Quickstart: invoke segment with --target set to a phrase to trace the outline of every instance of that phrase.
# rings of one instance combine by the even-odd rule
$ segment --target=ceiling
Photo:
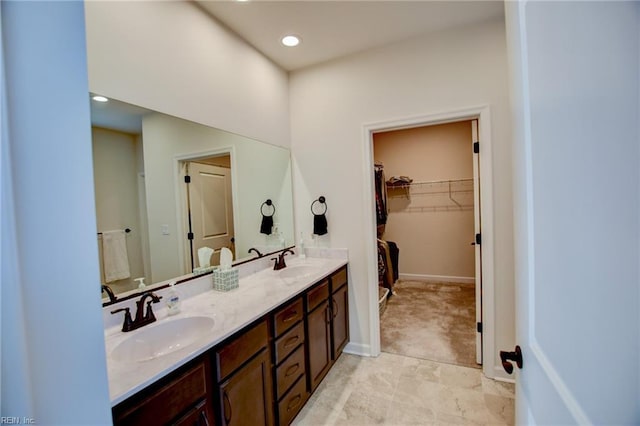
[[[452,0],[446,1],[385,1],[381,0],[365,1],[312,1],[308,0],[292,1],[276,1],[260,0],[238,1],[196,0],[197,4],[219,21],[284,69],[290,71],[306,67],[366,50],[412,38],[420,35],[505,16],[503,1],[485,1],[481,0],[465,1]],[[296,34],[302,38],[302,44],[293,48],[284,47],[279,40],[286,34]]]
[[[92,126],[95,126],[119,131],[132,134],[142,134],[142,120],[143,116],[152,112],[144,108],[136,106],[113,99],[111,99],[107,102],[97,102],[91,98],[91,120]],[[90,93],[90,98],[94,95]]]

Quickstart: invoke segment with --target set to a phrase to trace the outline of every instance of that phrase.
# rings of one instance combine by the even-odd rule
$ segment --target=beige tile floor
[[[294,421],[293,425],[392,425],[396,426],[413,425],[514,425],[514,390],[512,384],[493,381],[484,377],[481,370],[385,353],[376,358],[360,357],[344,353],[339,359]]]

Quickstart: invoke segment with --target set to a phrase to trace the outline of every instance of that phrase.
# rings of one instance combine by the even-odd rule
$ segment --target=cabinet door
[[[332,330],[332,359],[335,360],[337,359],[348,342],[349,338],[348,309],[348,285],[344,285],[331,295]]]
[[[167,424],[174,422],[177,417],[197,404],[202,400],[206,400],[211,388],[210,379],[209,358],[205,355],[189,366],[179,370],[161,381],[157,384],[141,392],[115,407],[113,411],[113,420],[115,425],[120,426],[132,425]]]
[[[233,374],[230,378],[220,385],[220,403],[223,425],[242,425],[257,426],[273,424],[273,414],[272,381],[269,357],[269,352],[264,349],[259,355]]]
[[[330,321],[329,303],[325,300],[314,310],[307,315],[308,327],[308,332],[307,336],[308,342],[308,348],[309,370],[311,385],[311,391],[313,392],[331,366]]]

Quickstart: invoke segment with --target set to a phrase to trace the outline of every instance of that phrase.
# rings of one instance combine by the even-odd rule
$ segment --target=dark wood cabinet
[[[114,407],[113,416],[115,425],[135,425],[226,426],[247,425],[256,426],[289,425],[307,401],[342,352],[349,339],[347,270],[345,266],[270,312],[205,353]]]
[[[211,386],[211,378],[209,357],[205,355],[195,361],[171,374],[154,385],[130,398],[114,407],[113,412],[114,425],[166,425],[170,424],[193,425],[214,425],[214,418],[211,407],[206,403],[210,402]],[[191,422],[190,418],[198,421]]]
[[[257,356],[233,374],[219,386],[219,401],[221,409],[221,425],[245,425],[250,426],[273,425],[272,392],[271,367],[268,350],[264,349]]]
[[[331,310],[332,318],[331,325],[332,347],[332,359],[335,360],[339,357],[349,340],[349,327],[348,320],[349,316],[348,311],[348,287],[346,284],[331,293]]]
[[[304,325],[303,297],[298,297],[277,312],[273,315],[274,331],[274,341],[273,345],[274,357],[274,375],[276,379],[275,389],[276,397],[275,404],[277,423],[281,425],[288,425],[302,407],[307,400],[309,395],[306,384],[306,377],[305,344],[307,336]]]
[[[215,352],[217,379],[218,385],[216,389],[218,413],[218,419],[221,425],[234,425],[269,426],[274,424],[273,408],[271,358],[270,354],[268,321],[265,319],[223,344]]]
[[[325,299],[312,311],[307,314],[308,348],[308,358],[310,389],[313,392],[329,370],[331,363],[331,341],[329,300]]]

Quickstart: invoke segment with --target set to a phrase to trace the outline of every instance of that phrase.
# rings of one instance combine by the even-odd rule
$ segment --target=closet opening
[[[482,365],[482,287],[480,167],[478,124],[477,117],[462,120],[371,132],[371,146],[374,165],[374,194],[378,277],[380,350],[417,358],[478,368]]]

